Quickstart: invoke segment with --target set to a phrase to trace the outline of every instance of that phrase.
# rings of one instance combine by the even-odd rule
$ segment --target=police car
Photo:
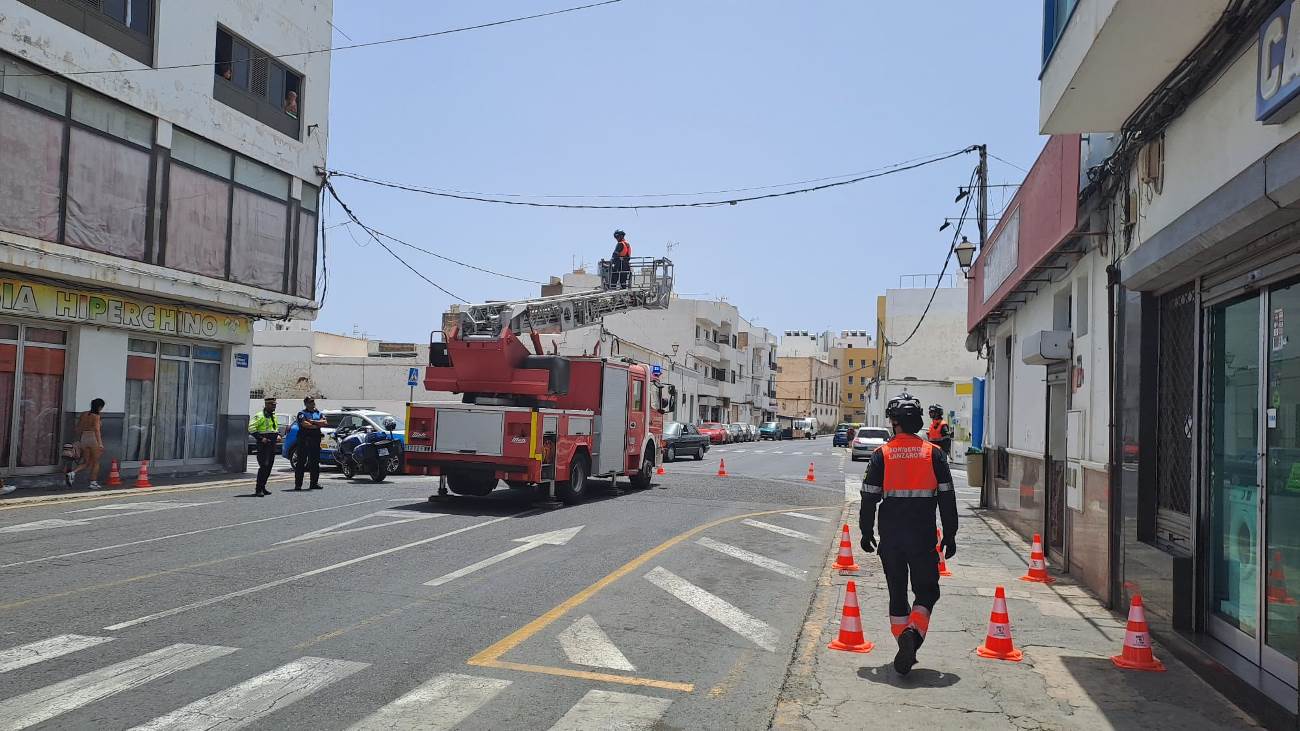
[[[400,443],[405,444],[405,427],[401,417],[386,412],[362,408],[346,407],[340,410],[321,411],[328,425],[322,429],[322,443],[320,461],[323,466],[335,466],[335,453],[338,441],[333,436],[338,430],[351,431],[367,426],[373,427],[376,431],[384,431],[383,423],[386,418],[394,418],[399,425],[392,435]],[[299,458],[295,449],[299,427],[295,421],[289,428],[283,442],[282,453],[295,467]],[[388,469],[389,474],[401,474],[402,457],[398,455],[393,457]]]

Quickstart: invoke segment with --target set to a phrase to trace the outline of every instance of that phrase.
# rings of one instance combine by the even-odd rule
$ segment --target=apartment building
[[[1086,224],[1106,261],[1109,288],[1098,304],[1113,315],[1107,337],[1113,342],[1109,477],[1104,497],[1109,507],[1110,599],[1118,607],[1140,592],[1157,639],[1275,727],[1295,723],[1297,702],[1298,605],[1288,599],[1300,590],[1300,339],[1293,345],[1289,337],[1300,316],[1300,120],[1300,81],[1293,62],[1300,50],[1300,10],[1293,1],[1186,0],[1172,5],[1138,0],[1047,0],[1040,89],[1040,129],[1048,135],[1115,133],[1113,151],[1085,172],[1100,198],[1100,214]]]
[[[839,418],[840,410],[840,369],[823,359],[816,357],[781,356],[777,358],[779,372],[775,383],[779,415],[795,418],[815,417],[820,431],[832,430]]]
[[[674,297],[667,310],[640,310],[606,316],[601,326],[543,337],[549,350],[552,342],[561,355],[599,354],[615,357],[629,357],[661,367],[661,379],[678,387],[678,408],[673,418],[685,422],[716,422],[757,424],[774,419],[777,413],[776,392],[776,339],[768,330],[745,319],[734,305],[721,301]],[[555,295],[570,291],[589,291],[600,286],[599,276],[580,270],[555,278],[545,287],[544,294]]]
[[[840,421],[865,424],[867,420],[866,412],[868,387],[878,376],[878,353],[870,333],[865,330],[843,330],[832,341],[830,356],[831,364],[840,369]]]
[[[95,398],[103,398],[106,454],[130,469],[148,459],[154,474],[244,470],[253,320],[315,317],[318,189],[328,138],[329,55],[302,53],[330,45],[330,0],[272,0],[256,3],[195,3],[184,0],[0,0],[0,385],[0,473],[30,476],[14,481],[21,486],[58,471],[59,445],[70,438],[71,421]],[[267,53],[300,54],[268,60]]]

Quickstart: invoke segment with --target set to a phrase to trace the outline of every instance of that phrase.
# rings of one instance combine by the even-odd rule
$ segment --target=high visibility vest
[[[617,256],[624,258],[630,258],[632,255],[632,248],[629,242],[623,240],[618,243],[618,249]]]
[[[879,449],[885,462],[883,493],[884,497],[936,497],[940,487],[933,466],[933,455],[934,445],[912,434],[898,434]]]
[[[258,411],[250,420],[248,432],[252,434],[278,432],[278,424],[275,413],[268,417],[264,411]]]
[[[943,427],[946,426],[946,422],[941,419],[932,420],[927,433],[927,438],[931,441],[937,441],[943,439]]]

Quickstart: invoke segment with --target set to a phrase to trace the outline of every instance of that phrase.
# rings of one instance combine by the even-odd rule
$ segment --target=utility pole
[[[977,207],[977,214],[979,234],[979,247],[982,251],[987,242],[988,236],[988,158],[987,145],[982,144],[978,146],[979,158],[977,173],[978,194]]]

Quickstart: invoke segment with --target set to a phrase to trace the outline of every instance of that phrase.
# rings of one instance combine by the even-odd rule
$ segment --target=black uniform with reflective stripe
[[[935,496],[917,497],[886,496],[883,490],[886,464],[882,450],[877,450],[872,454],[863,480],[860,528],[864,536],[873,535],[877,509],[879,505],[879,550],[883,554],[892,550],[912,551],[935,550],[935,511],[939,512],[944,535],[955,537],[958,525],[958,516],[952,478],[947,458],[941,449],[936,448],[931,451],[934,471],[939,486]]]

